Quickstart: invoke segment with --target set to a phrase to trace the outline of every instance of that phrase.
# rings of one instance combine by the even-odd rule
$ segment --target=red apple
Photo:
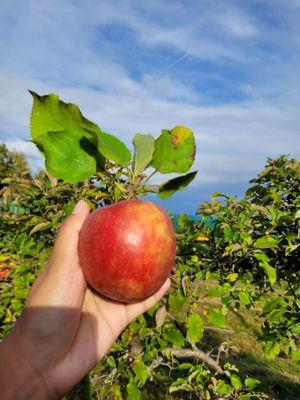
[[[174,263],[176,249],[175,232],[170,220],[162,209],[150,202],[139,200],[126,200],[94,211],[88,216],[80,232],[79,239],[79,259],[86,281],[99,293],[114,300],[125,302],[131,302],[143,300],[155,293],[162,285],[169,275]]]

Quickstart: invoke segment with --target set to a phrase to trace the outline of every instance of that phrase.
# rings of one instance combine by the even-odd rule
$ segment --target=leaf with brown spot
[[[184,173],[188,171],[194,162],[195,150],[195,139],[193,133],[190,129],[183,126],[178,126],[170,130],[162,130],[162,134],[156,139],[155,144],[154,159],[153,157],[152,166],[161,173],[171,173],[173,172]]]

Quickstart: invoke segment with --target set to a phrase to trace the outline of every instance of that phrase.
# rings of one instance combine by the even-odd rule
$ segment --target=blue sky
[[[103,129],[120,137],[130,146],[133,135],[137,132],[159,135],[161,129],[182,125],[192,128],[196,136],[197,150],[195,168],[199,170],[198,177],[191,187],[160,204],[176,212],[193,212],[201,201],[208,199],[210,194],[217,191],[241,196],[248,182],[261,170],[268,156],[276,157],[284,152],[298,158],[300,153],[300,0],[239,0],[234,1],[182,0],[154,0],[150,1],[122,0],[77,0],[25,1],[7,0],[0,5],[0,141],[11,147],[25,152],[33,169],[36,170],[44,164],[33,145],[25,141],[29,137],[29,120],[31,101],[27,88],[43,94],[55,92],[65,100],[78,104],[86,117],[98,123]]]

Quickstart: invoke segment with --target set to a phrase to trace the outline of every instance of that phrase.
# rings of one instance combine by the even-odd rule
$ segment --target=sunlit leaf
[[[199,314],[193,313],[188,317],[186,325],[187,327],[187,334],[189,338],[193,343],[197,343],[202,339],[204,331],[204,328],[202,319]]]
[[[137,381],[138,380],[143,386],[147,380],[148,374],[147,366],[144,363],[141,359],[136,359],[132,365],[132,368],[135,373]]]
[[[269,236],[265,236],[258,239],[254,242],[254,247],[260,249],[264,249],[275,248],[277,245],[277,240],[273,237]]]
[[[74,137],[73,133],[65,131],[59,132],[49,132],[39,137],[38,141],[42,145],[46,160],[45,165],[50,174],[57,178],[60,178],[70,183],[76,183],[81,181],[86,178],[91,177],[96,171],[96,158],[89,154],[90,144],[89,142],[84,142],[78,137]]]
[[[183,173],[188,172],[194,161],[195,153],[195,141],[193,133],[190,129],[182,126],[178,126],[170,130],[162,130],[162,133],[155,142],[155,148],[154,157],[151,165],[160,172],[163,173],[170,173],[174,172]]]

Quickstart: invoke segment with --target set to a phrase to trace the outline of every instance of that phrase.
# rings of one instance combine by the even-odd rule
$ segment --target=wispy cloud
[[[42,165],[41,159],[30,143],[22,141],[29,138],[28,120],[31,106],[28,88],[44,93],[56,92],[66,100],[77,103],[87,117],[97,122],[105,129],[122,137],[130,145],[131,136],[138,131],[158,135],[161,129],[183,124],[193,128],[197,138],[198,156],[194,167],[199,168],[197,184],[206,185],[247,181],[260,170],[266,157],[287,153],[298,156],[300,152],[299,128],[300,82],[299,70],[300,66],[300,9],[298,0],[241,2],[236,0],[215,2],[190,0],[140,2],[136,0],[125,1],[89,0],[82,2],[67,0],[46,2],[9,0],[1,4],[0,21],[0,140],[5,141],[11,146],[25,151],[35,169]]]

